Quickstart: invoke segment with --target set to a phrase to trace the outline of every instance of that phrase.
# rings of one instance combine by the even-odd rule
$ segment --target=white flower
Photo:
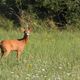
[[[45,69],[42,69],[42,71],[45,71]]]
[[[59,69],[62,69],[61,65],[60,67],[59,65]]]
[[[72,75],[70,74],[72,73],[67,73],[68,76]]]
[[[10,72],[13,74],[15,72]]]

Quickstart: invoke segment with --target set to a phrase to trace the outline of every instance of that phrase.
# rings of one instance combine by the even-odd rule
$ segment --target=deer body
[[[28,31],[24,31],[24,35],[22,39],[10,40],[2,40],[0,43],[1,53],[1,57],[5,56],[5,57],[12,51],[16,51],[17,53],[17,58],[19,59],[20,56],[23,51],[25,46],[28,41],[29,35],[29,29]]]

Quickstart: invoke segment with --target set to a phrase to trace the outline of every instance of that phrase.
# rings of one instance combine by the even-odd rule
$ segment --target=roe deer
[[[29,29],[21,29],[24,31],[24,35],[23,38],[14,40],[4,40],[0,41],[1,55],[1,57],[6,56],[4,57],[8,56],[8,54],[12,51],[16,51],[17,53],[17,59],[19,59],[22,52],[23,51],[26,44],[28,40],[30,32],[31,32],[31,31],[30,27]]]

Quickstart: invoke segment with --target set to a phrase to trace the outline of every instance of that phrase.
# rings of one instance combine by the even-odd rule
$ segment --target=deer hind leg
[[[1,50],[1,58],[2,58],[4,54],[4,50],[2,48]]]
[[[0,45],[1,51],[1,58],[4,56],[6,49],[1,46]]]
[[[7,57],[9,55],[10,51],[5,49],[2,49],[1,52],[1,54],[2,52],[1,57]]]

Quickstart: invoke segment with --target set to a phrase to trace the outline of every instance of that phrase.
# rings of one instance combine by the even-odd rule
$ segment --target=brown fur
[[[26,34],[31,31],[29,30],[25,30],[24,33],[24,35],[22,39],[10,40],[4,40],[0,41],[1,55],[1,57],[6,56],[4,57],[8,56],[11,51],[16,51],[17,53],[17,59],[19,59],[21,54],[23,51],[26,44],[28,40],[29,35]]]

